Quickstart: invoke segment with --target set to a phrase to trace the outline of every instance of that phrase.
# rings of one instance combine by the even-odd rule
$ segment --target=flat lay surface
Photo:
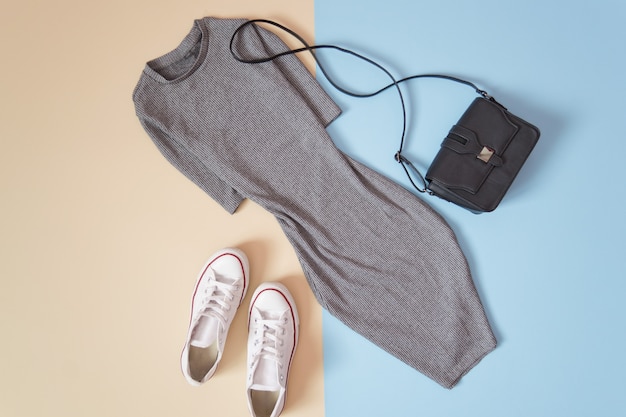
[[[131,96],[146,62],[175,48],[192,26],[194,19],[212,15],[235,17],[269,14],[300,28],[308,38],[313,36],[313,3],[294,7],[291,1],[258,2],[188,1],[114,1],[98,4],[73,1],[50,3],[35,0],[3,6],[5,22],[0,28],[0,42],[8,57],[1,69],[0,139],[3,147],[0,180],[2,195],[0,285],[0,415],[8,417],[55,416],[248,416],[246,391],[247,312],[253,291],[264,281],[277,281],[289,288],[300,314],[299,346],[293,360],[285,416],[319,416],[324,414],[321,312],[305,280],[293,251],[274,218],[251,201],[245,201],[233,217],[165,161],[138,122]],[[181,372],[181,356],[190,319],[192,294],[199,272],[211,254],[228,246],[244,250],[250,262],[250,287],[231,325],[221,360],[212,378],[200,387],[190,386]]]
[[[353,0],[263,1],[113,1],[97,5],[73,0],[55,4],[32,0],[5,5],[0,40],[6,58],[0,71],[1,215],[0,310],[0,416],[249,416],[246,394],[247,317],[252,295],[261,283],[275,280],[289,289],[299,317],[298,346],[291,364],[284,416],[602,416],[625,416],[626,328],[624,245],[626,189],[620,177],[626,146],[619,129],[626,113],[625,3],[614,0],[503,3],[493,0],[432,2],[399,0],[368,2]],[[447,220],[461,242],[498,346],[449,391],[352,331],[318,306],[293,250],[273,216],[246,199],[233,216],[165,161],[138,122],[131,95],[146,62],[175,48],[198,17],[271,18],[295,30],[312,43],[342,45],[382,62],[397,78],[419,73],[441,73],[469,79],[541,131],[539,142],[500,206],[492,213],[476,215],[444,201],[417,193]],[[225,246],[244,250],[250,263],[250,287],[232,322],[223,355],[214,376],[199,388],[189,385],[179,369],[196,278],[210,255]],[[391,90],[370,99],[353,99],[334,90],[318,73],[318,79],[343,112],[327,129],[335,143],[351,157],[412,190],[403,170],[393,157],[400,141],[401,114],[398,96]],[[420,80],[404,85],[409,125],[404,152],[424,173],[446,134],[477,94],[470,88],[442,80]],[[359,91],[373,91],[389,80],[363,63],[326,50],[319,57],[338,82]],[[415,259],[430,249],[415,247]],[[312,59],[300,54],[312,70]],[[381,241],[381,251],[394,250]]]
[[[326,416],[364,415],[479,416],[614,416],[626,414],[625,388],[626,314],[624,299],[626,288],[624,203],[626,191],[621,175],[626,147],[620,127],[626,115],[626,53],[625,3],[616,1],[584,2],[550,1],[500,2],[492,0],[419,2],[400,1],[372,2],[316,0],[316,43],[340,43],[387,63],[397,77],[420,73],[443,73],[473,80],[516,114],[541,128],[541,138],[504,200],[494,212],[477,216],[443,201],[424,196],[450,222],[461,239],[499,346],[448,392],[352,334],[328,315],[324,315]],[[371,99],[359,100],[332,93],[345,113],[330,128],[331,135],[346,152],[409,187],[405,174],[392,158],[398,147],[401,124],[398,100],[391,91]],[[427,167],[447,133],[476,95],[470,88],[441,80],[419,80],[407,87],[410,132],[404,153],[421,167]],[[371,78],[361,65],[344,58],[341,68],[328,65],[331,72],[351,75],[346,81],[365,91]]]

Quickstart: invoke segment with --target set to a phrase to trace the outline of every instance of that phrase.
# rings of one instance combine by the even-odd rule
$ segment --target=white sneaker
[[[244,297],[248,288],[249,272],[248,259],[242,251],[232,248],[227,248],[213,254],[203,267],[199,275],[192,299],[191,319],[185,345],[181,357],[181,365],[184,376],[189,383],[197,386],[205,382],[213,375],[222,356],[228,331],[236,312]]]
[[[249,329],[247,363],[247,395],[249,409],[253,417],[275,417],[279,415],[284,407],[288,374],[298,340],[298,328],[299,322],[295,302],[286,287],[278,283],[264,283],[258,287],[252,297],[249,314]]]

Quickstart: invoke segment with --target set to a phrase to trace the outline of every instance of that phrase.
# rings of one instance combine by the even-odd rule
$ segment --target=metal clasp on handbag
[[[479,159],[486,163],[488,163],[495,151],[492,149],[485,146],[484,145],[482,149],[480,152],[477,156],[477,159]]]

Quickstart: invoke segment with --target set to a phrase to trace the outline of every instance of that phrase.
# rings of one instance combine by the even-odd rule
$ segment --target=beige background
[[[264,280],[280,280],[293,291],[301,315],[301,337],[292,372],[285,416],[323,416],[321,312],[306,283],[292,250],[272,216],[247,200],[232,217],[165,161],[149,139],[134,116],[131,95],[145,62],[174,48],[191,28],[193,19],[209,15],[224,17],[261,17],[279,20],[313,40],[313,2],[280,0],[218,1],[39,1],[3,2],[0,30],[3,57],[0,72],[1,207],[0,320],[0,416],[247,416],[245,396],[245,308],[240,310],[232,327],[224,358],[214,378],[198,389],[187,385],[179,370],[179,357],[187,328],[191,293],[198,271],[210,254],[225,246],[238,246],[248,253],[251,264],[252,289]],[[248,304],[252,290],[243,303]]]

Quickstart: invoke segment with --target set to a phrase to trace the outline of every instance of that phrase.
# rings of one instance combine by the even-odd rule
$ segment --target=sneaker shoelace
[[[288,321],[286,316],[282,315],[279,319],[271,319],[255,318],[255,336],[253,344],[253,360],[250,368],[255,368],[261,359],[268,359],[275,362],[282,369],[284,360],[283,355],[279,348],[284,345],[284,341],[283,337],[286,333],[286,328]]]
[[[202,308],[197,317],[204,316],[217,318],[222,326],[222,329],[226,327],[227,313],[231,308],[235,297],[235,292],[239,289],[239,284],[228,283],[217,280],[213,271],[211,270],[208,272],[212,274],[212,278],[209,285],[204,289],[204,296],[202,300]]]

